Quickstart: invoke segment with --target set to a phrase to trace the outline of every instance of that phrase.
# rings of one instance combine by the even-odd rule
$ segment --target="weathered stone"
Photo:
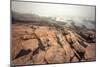
[[[39,37],[47,37],[48,36],[47,32],[49,31],[48,28],[44,27],[39,27],[39,28],[35,30],[35,32],[38,38]]]
[[[65,36],[68,42],[71,43],[72,43],[72,40],[70,34],[69,34]]]
[[[58,40],[59,38],[60,43],[65,51],[66,53],[66,63],[68,61],[69,62],[72,56],[73,58],[74,54],[74,53],[70,46],[70,44],[66,41],[65,37],[61,34],[57,34]]]
[[[45,52],[40,50],[39,51],[39,52],[33,56],[32,55],[32,60],[34,64],[45,64],[46,63],[45,60]]]
[[[85,53],[85,48],[82,46],[76,41],[75,41],[72,46],[73,46],[76,51],[78,52]]]
[[[31,35],[27,34],[26,35],[22,35],[21,38],[23,40],[34,39],[36,38],[35,35]]]
[[[32,64],[32,60],[31,57],[32,53],[31,53],[27,55],[25,55],[16,59],[12,61],[12,64],[17,65],[23,65]]]
[[[72,62],[79,62],[79,60],[75,55],[71,61]]]
[[[48,41],[47,37],[41,37],[40,39],[43,46],[48,47]]]
[[[23,49],[27,50],[30,49],[32,51],[36,50],[39,46],[38,45],[39,43],[37,39],[29,39],[31,40],[26,40],[22,42]]]
[[[95,32],[88,32],[82,31],[84,32],[80,34],[81,33],[75,32],[77,31],[73,29],[69,29],[71,28],[70,26],[67,30],[67,27],[63,28],[64,27],[59,28],[59,26],[55,27],[50,26],[46,26],[32,25],[31,27],[31,24],[17,24],[19,25],[14,24],[12,28],[12,49],[11,53],[12,55],[12,59],[13,63],[17,65],[34,64],[46,64],[57,63],[74,62],[85,61],[89,61],[96,60],[95,49]],[[84,33],[85,32],[85,35]],[[84,35],[81,35],[82,34]]]
[[[21,40],[19,39],[13,38],[12,41],[11,49],[11,53],[12,57],[11,55],[12,59],[15,59],[16,55],[19,53],[21,49],[23,49],[21,42]]]
[[[53,46],[49,48],[46,52],[45,58],[48,64],[49,63],[64,63],[65,59],[64,60],[65,55],[64,50],[60,48],[61,49],[57,48],[59,47]]]
[[[90,45],[84,50],[86,50],[85,55],[85,59],[87,59],[87,61],[97,60],[96,59],[96,45],[94,43],[90,43]]]

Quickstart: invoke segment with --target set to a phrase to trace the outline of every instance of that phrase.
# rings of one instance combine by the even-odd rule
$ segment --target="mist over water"
[[[61,21],[63,24],[63,22],[66,23],[67,26],[69,23],[69,26],[72,22],[76,24],[74,25],[80,26],[84,25],[88,28],[91,29],[95,29],[95,23],[96,25],[95,18],[95,7],[93,6],[88,6],[72,5],[56,4],[45,3],[41,3],[27,2],[22,2],[12,1],[12,8],[11,6],[12,12],[17,12],[13,14],[15,18],[22,20],[38,20],[42,19],[39,17],[44,17],[52,19],[56,21]],[[16,14],[17,13],[19,14]],[[34,18],[36,19],[33,19]]]

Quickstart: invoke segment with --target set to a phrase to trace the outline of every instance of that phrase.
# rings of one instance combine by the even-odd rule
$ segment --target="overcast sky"
[[[36,14],[37,14],[41,16],[60,16],[61,17],[68,16],[83,17],[88,17],[95,18],[95,7],[91,6],[85,6],[75,5],[71,5],[57,4],[40,3],[28,2],[24,2],[12,1],[12,10],[20,13],[28,13],[33,14],[31,13]]]

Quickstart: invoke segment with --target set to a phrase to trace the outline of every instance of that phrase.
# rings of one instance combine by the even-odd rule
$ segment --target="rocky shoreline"
[[[95,61],[96,59],[96,32],[92,31],[93,30],[87,31],[89,30],[83,31],[82,28],[79,32],[74,29],[69,28],[65,27],[59,27],[47,26],[43,26],[28,24],[20,24],[14,23],[16,24],[12,24],[12,32],[11,50],[11,58],[12,64],[19,65],[36,64],[50,64],[61,63],[74,62],[91,61]]]

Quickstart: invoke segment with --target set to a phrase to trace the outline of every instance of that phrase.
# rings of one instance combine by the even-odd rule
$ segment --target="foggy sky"
[[[12,0],[12,5],[11,9],[14,11],[21,13],[26,13],[33,14],[31,13],[36,14],[42,16],[52,16],[50,17],[57,16],[64,17],[68,16],[72,16],[73,18],[73,16],[78,17],[87,17],[88,18],[89,17],[94,19],[95,17],[95,7],[91,6],[84,6],[74,5],[70,5],[56,4],[40,3],[26,2],[19,2],[15,1],[17,2],[13,1]]]

